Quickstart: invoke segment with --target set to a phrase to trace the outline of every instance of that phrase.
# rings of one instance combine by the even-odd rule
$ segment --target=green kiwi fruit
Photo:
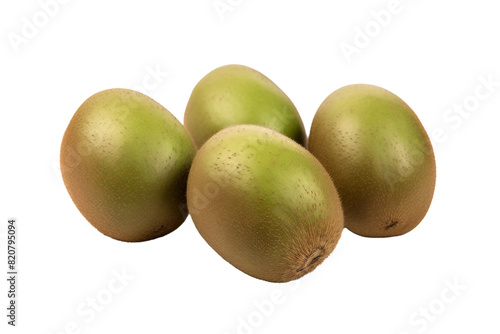
[[[60,157],[61,171],[65,185],[73,201],[82,214],[94,227],[107,236],[119,240],[132,242],[149,240],[168,234],[180,226],[187,216],[186,203],[186,186],[190,166],[195,154],[195,148],[187,132],[179,121],[165,108],[150,98],[138,92],[124,89],[111,89],[97,93],[85,101],[78,109],[68,125],[62,141]]]
[[[208,140],[197,153],[189,174],[187,190],[188,207],[194,223],[201,235],[218,254],[232,265],[251,276],[271,282],[285,282],[296,279],[315,269],[335,248],[343,229],[343,215],[339,196],[327,172],[317,159],[303,147],[282,134],[260,126],[250,125],[237,125],[222,130]]]
[[[430,206],[435,188],[436,172],[435,159],[432,146],[428,136],[417,116],[407,104],[391,92],[376,86],[360,84],[343,87],[331,94],[320,106],[312,122],[308,147],[330,174],[342,200],[345,217],[345,226],[351,231],[362,236],[371,237],[386,237],[402,235],[413,229],[422,221]]]
[[[186,109],[184,119],[184,123],[198,149],[206,140],[219,131],[232,125],[245,124],[252,124],[270,128],[287,136],[303,146],[305,146],[307,138],[304,126],[295,106],[285,93],[269,79],[258,71],[242,65],[228,65],[218,68],[209,73],[197,84],[193,90]]]

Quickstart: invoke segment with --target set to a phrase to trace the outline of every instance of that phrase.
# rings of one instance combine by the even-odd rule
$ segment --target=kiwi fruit
[[[402,235],[412,230],[422,221],[430,206],[433,196],[436,178],[436,165],[432,146],[428,136],[417,116],[405,102],[391,92],[377,86],[362,84],[357,84],[344,87],[334,92],[322,103],[314,117],[311,128],[308,148],[318,159],[330,174],[342,200],[346,228],[359,235],[369,237],[388,237]]]
[[[270,129],[253,125],[237,125],[222,130],[209,139],[196,154],[189,175],[187,189],[188,208],[197,229],[210,246],[223,258],[235,267],[253,277],[272,282],[287,282],[298,278],[314,270],[335,248],[343,229],[343,215],[339,196],[327,172],[317,159],[303,147],[287,137]]]
[[[241,124],[251,124],[258,125],[272,129],[285,135],[304,146],[307,138],[304,126],[297,110],[292,102],[284,92],[268,78],[256,70],[240,65],[228,65],[218,68],[206,75],[194,88],[187,105],[184,117],[184,124],[191,135],[197,148],[201,147],[206,140],[219,131],[229,126]]]
[[[195,148],[185,128],[168,110],[150,98],[138,92],[124,89],[109,89],[93,95],[80,106],[69,123],[62,141],[60,157],[61,171],[65,185],[73,201],[81,213],[97,230],[114,239],[131,242],[145,241],[166,235],[180,226],[187,216],[186,203],[186,186],[190,166],[195,154]]]

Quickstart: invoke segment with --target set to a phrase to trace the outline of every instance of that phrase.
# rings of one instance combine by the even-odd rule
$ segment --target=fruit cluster
[[[61,171],[68,192],[83,216],[99,231],[114,239],[131,242],[150,240],[170,233],[182,224],[189,212],[198,231],[213,249],[232,265],[251,276],[271,282],[288,282],[314,270],[336,247],[344,226],[356,234],[368,237],[385,237],[401,235],[415,228],[426,214],[433,196],[436,172],[433,150],[425,129],[409,106],[389,91],[370,85],[350,85],[335,91],[321,105],[314,118],[308,140],[301,118],[292,102],[271,80],[255,70],[239,65],[228,65],[212,71],[196,85],[189,100],[184,117],[184,126],[167,110],[149,97],[131,90],[111,89],[95,94],[84,102],[74,115],[64,135],[61,148]]]

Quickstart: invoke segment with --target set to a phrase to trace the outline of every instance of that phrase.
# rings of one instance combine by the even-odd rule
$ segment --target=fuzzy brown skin
[[[341,197],[345,216],[345,226],[354,233],[368,237],[388,237],[402,235],[414,229],[426,215],[432,200],[435,186],[436,174],[435,158],[429,137],[416,115],[407,104],[395,95],[384,89],[369,85],[351,85],[340,89],[330,95],[321,105],[314,118],[311,129],[308,147],[330,174]]]
[[[155,101],[140,93],[124,89],[111,89],[95,94],[84,102],[74,115],[63,137],[60,159],[63,179],[70,196],[84,217],[97,229],[104,234],[118,240],[133,242],[149,240],[168,234],[180,226],[187,216],[185,191],[190,166],[195,153],[195,148],[187,132],[179,121],[167,110]]]
[[[219,131],[232,125],[245,124],[253,124],[272,129],[285,135],[303,146],[306,145],[307,136],[300,115],[292,102],[284,92],[268,78],[256,70],[240,65],[227,65],[218,68],[206,75],[194,88],[185,111],[184,124],[192,136],[197,148],[201,147],[206,140]]]
[[[339,196],[326,170],[307,150],[290,139],[274,131],[253,125],[239,125],[222,130],[206,142],[196,155],[189,175],[187,194],[189,211],[199,232],[214,250],[235,267],[254,277],[271,282],[285,282],[296,279],[315,269],[334,249],[340,237],[343,227],[343,216]]]

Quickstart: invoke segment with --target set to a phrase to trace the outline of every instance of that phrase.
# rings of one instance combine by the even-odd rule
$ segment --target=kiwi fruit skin
[[[182,125],[169,111],[152,99],[138,92],[125,89],[110,89],[98,93],[87,99],[77,110],[66,129],[62,142],[60,156],[61,171],[65,185],[73,201],[81,213],[97,230],[114,239],[131,242],[145,241],[166,235],[180,226],[187,216],[186,203],[186,186],[190,166],[195,154],[195,148],[187,132]]]
[[[315,157],[304,148],[285,136],[269,129],[253,125],[239,125],[224,129],[209,139],[196,154],[188,179],[187,194],[189,212],[197,229],[210,246],[223,258],[235,267],[253,277],[272,282],[287,282],[298,278],[314,270],[335,248],[343,229],[343,214],[339,196],[327,172]]]
[[[200,80],[193,90],[187,105],[184,117],[184,124],[194,140],[196,148],[200,148],[205,141],[220,130],[233,125],[246,124],[258,125],[272,129],[285,135],[303,146],[306,145],[307,137],[303,123],[297,109],[285,93],[267,77],[254,69],[241,65],[227,65],[215,69]]]
[[[330,174],[342,200],[346,228],[359,235],[367,237],[388,237],[402,235],[414,229],[426,215],[432,201],[436,178],[436,164],[431,142],[424,128],[416,115],[406,103],[394,94],[380,87],[363,84],[357,84],[344,87],[332,93],[320,106],[312,122],[308,148],[321,162]]]

